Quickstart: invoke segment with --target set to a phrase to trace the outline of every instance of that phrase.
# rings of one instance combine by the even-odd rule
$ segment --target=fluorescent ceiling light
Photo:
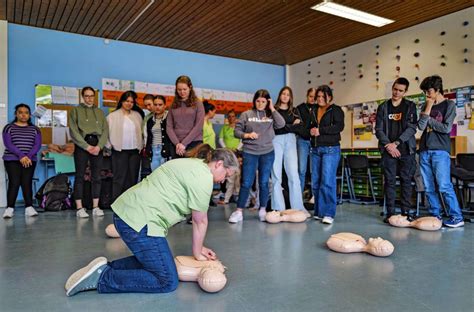
[[[394,22],[393,20],[388,19],[371,14],[358,10],[329,1],[325,1],[310,8],[311,9],[334,15],[352,20],[363,23],[378,27],[381,27]]]

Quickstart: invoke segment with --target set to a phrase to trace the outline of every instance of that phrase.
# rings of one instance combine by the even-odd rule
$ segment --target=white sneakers
[[[28,217],[33,217],[38,215],[38,212],[31,206],[25,208],[25,216]],[[8,219],[8,218],[12,218],[14,215],[14,208],[9,207],[7,208],[6,208],[3,214],[3,218]]]
[[[80,208],[82,209],[77,210],[76,215],[77,217],[82,218],[88,218],[89,216],[85,208]],[[104,216],[104,214],[103,210],[98,207],[94,208],[93,207],[92,214],[94,216],[99,217]]]
[[[242,211],[238,210],[235,210],[231,215],[229,219],[229,223],[233,223],[234,224],[243,221],[243,215]],[[261,222],[265,222],[266,220],[266,213],[267,213],[265,208],[260,208],[258,213],[259,219]]]
[[[334,220],[333,218],[326,216],[322,219],[322,223],[327,224],[332,224]]]
[[[243,216],[242,211],[236,210],[231,215],[229,219],[229,223],[233,223],[234,224],[243,221]]]
[[[93,216],[104,216],[104,214],[103,210],[98,207],[94,208],[93,208],[92,212]]]
[[[5,209],[3,216],[3,218],[7,219],[8,218],[12,218],[14,215],[14,209],[9,207]]]
[[[31,206],[27,207],[26,206],[25,212],[25,216],[30,217],[37,216],[38,214],[38,212]]]
[[[87,213],[85,208],[80,208],[82,209],[77,210],[76,215],[77,217],[82,218],[88,218],[89,216],[89,214]]]

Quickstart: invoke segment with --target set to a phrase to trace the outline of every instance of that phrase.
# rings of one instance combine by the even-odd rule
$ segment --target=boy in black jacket
[[[409,216],[409,212],[411,205],[412,188],[411,183],[416,170],[416,162],[415,158],[416,148],[416,141],[415,136],[417,124],[417,115],[415,103],[403,98],[408,90],[409,83],[406,78],[401,77],[396,79],[392,86],[392,97],[378,107],[376,121],[376,136],[379,141],[379,147],[382,153],[382,163],[384,170],[385,183],[384,187],[386,200],[387,214],[384,219],[384,222],[388,223],[388,219],[394,213],[394,209],[396,193],[396,178],[398,172],[401,184],[401,194],[400,198],[402,215]]]

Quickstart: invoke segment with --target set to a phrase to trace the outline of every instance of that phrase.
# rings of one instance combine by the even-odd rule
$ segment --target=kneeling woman
[[[107,259],[103,257],[96,258],[88,265],[72,274],[66,283],[67,296],[71,296],[81,291],[97,289],[99,293],[118,293],[133,292],[164,293],[174,291],[178,285],[178,277],[172,253],[165,237],[169,229],[186,215],[192,213],[193,226],[192,245],[192,252],[196,260],[217,260],[216,254],[210,249],[203,246],[208,224],[207,210],[214,183],[220,183],[237,170],[238,162],[234,154],[228,149],[211,150],[208,145],[201,145],[195,149],[195,155],[202,154],[203,149],[207,149],[206,159],[186,158],[168,161],[150,174],[147,178],[121,195],[112,205],[115,226],[121,237],[134,255],[107,263]]]

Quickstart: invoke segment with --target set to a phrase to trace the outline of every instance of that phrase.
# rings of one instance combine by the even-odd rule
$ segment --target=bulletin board
[[[102,78],[103,98],[103,105],[106,107],[116,107],[122,93],[129,90],[137,93],[137,102],[140,107],[144,108],[143,103],[143,99],[146,94],[159,95],[164,96],[166,100],[165,104],[169,108],[174,100],[175,86],[162,84],[136,81],[114,79],[108,78]],[[238,92],[221,90],[198,88],[194,88],[196,95],[201,101],[206,100],[210,103],[216,106],[217,114],[224,114],[233,109],[238,114],[252,108],[252,104],[253,94],[242,92]]]
[[[69,130],[68,119],[70,111],[81,102],[81,88],[46,85],[38,83],[35,87],[35,102],[36,108],[32,115],[35,117],[35,123],[39,128],[42,135],[42,144],[49,144],[53,143],[61,145],[66,143],[69,139]],[[99,102],[99,90],[96,90],[94,105],[98,108]]]

